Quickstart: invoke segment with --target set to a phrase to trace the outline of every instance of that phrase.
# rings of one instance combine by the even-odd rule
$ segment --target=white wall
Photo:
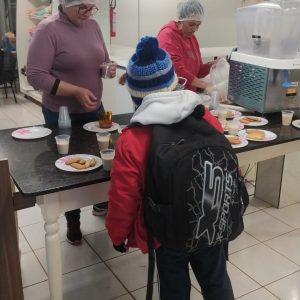
[[[144,35],[149,35],[156,36],[160,28],[170,20],[176,18],[176,7],[180,0],[117,0],[117,37],[111,40],[113,44],[135,47],[139,38]],[[205,19],[197,34],[201,47],[231,46],[236,45],[235,14],[237,8],[244,5],[248,5],[264,1],[262,0],[201,0],[206,12]]]

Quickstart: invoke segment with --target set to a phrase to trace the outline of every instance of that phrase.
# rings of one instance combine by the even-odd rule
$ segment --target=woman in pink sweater
[[[167,51],[170,55],[177,75],[188,79],[185,88],[193,91],[197,91],[197,89],[203,89],[209,92],[212,88],[200,78],[207,76],[213,63],[212,62],[204,64],[202,60],[199,45],[195,33],[197,31],[203,20],[204,14],[204,8],[198,0],[187,0],[178,4],[177,9],[177,21],[171,21],[162,27],[158,35],[159,46]]]
[[[103,87],[101,78],[99,74],[101,64],[110,61],[100,28],[96,21],[90,17],[98,11],[99,0],[59,0],[60,4],[58,13],[40,22],[34,34],[29,48],[27,62],[27,79],[33,87],[43,92],[42,101],[42,109],[46,125],[57,126],[60,106],[68,106],[72,122],[90,122],[99,120],[99,113],[104,110],[101,100]],[[83,237],[80,228],[80,209],[65,212],[68,227],[67,234],[67,241],[74,245],[80,245]],[[93,206],[93,215],[101,215],[107,211],[107,203],[100,203]],[[114,78],[116,70],[112,69],[110,75]]]

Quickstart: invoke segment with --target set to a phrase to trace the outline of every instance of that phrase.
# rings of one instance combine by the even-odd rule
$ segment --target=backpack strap
[[[147,232],[148,242],[148,276],[147,283],[146,300],[152,300],[153,294],[153,285],[154,277],[155,263],[154,244],[154,237],[152,232],[151,229],[148,228]]]

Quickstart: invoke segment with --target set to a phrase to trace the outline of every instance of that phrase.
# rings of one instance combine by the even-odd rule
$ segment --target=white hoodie
[[[182,91],[164,92],[154,93],[146,96],[143,100],[142,103],[135,112],[133,116],[130,121],[130,123],[139,123],[144,125],[155,124],[163,124],[167,125],[170,124],[177,123],[184,119],[192,113],[197,105],[201,104],[210,97],[209,96],[195,93],[189,90],[180,90]]]

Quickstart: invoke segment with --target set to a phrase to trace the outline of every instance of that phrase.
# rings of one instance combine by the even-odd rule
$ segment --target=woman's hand
[[[81,87],[77,87],[74,93],[74,95],[76,98],[80,103],[86,110],[93,110],[97,108],[98,104],[98,102],[96,96],[89,90]]]

